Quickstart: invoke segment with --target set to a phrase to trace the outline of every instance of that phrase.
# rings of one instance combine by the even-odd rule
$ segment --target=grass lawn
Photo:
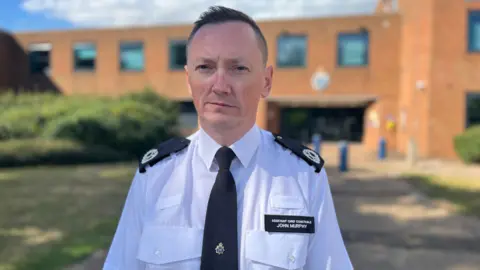
[[[136,164],[123,164],[76,166],[0,169],[0,270],[49,270],[62,269],[66,266],[83,259],[99,248],[107,248],[111,241],[124,200],[134,173]]]
[[[439,176],[425,175],[410,173],[412,174],[405,174],[406,180],[433,199],[437,199],[444,200],[450,203],[461,213],[480,217],[480,176],[475,178],[442,177]]]

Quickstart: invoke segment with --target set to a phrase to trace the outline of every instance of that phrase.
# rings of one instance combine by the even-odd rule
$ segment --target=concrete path
[[[337,214],[347,247],[356,270],[480,270],[480,219],[459,216],[444,208],[436,205],[415,191],[405,182],[388,177],[384,174],[357,169],[345,174],[340,174],[334,166],[327,169],[337,210]]]

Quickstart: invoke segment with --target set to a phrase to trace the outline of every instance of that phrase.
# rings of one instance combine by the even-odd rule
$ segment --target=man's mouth
[[[234,107],[226,103],[218,102],[211,102],[209,103],[217,106],[228,107]]]

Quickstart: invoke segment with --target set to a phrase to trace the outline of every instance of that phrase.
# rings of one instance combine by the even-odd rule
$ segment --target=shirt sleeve
[[[312,207],[315,217],[315,234],[312,236],[305,269],[308,270],[350,270],[354,269],[351,262],[345,245],[341,233],[337,219],[336,213],[327,174],[323,168],[319,178],[317,173],[314,180],[319,184],[314,184],[313,202]]]
[[[103,267],[103,270],[136,270],[145,269],[145,265],[136,259],[139,240],[142,232],[142,221],[144,205],[144,196],[145,174],[140,174],[137,169],[126,198],[118,224]]]

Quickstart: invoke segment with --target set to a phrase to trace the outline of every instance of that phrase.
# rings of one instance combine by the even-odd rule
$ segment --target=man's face
[[[230,22],[219,24],[205,25],[196,33],[190,44],[186,68],[189,87],[196,108],[202,123],[219,128],[232,128],[243,124],[248,125],[255,122],[256,115],[259,99],[267,97],[271,89],[272,67],[266,68],[263,62],[263,56],[259,46],[259,42],[254,31],[248,24],[240,22]]]

